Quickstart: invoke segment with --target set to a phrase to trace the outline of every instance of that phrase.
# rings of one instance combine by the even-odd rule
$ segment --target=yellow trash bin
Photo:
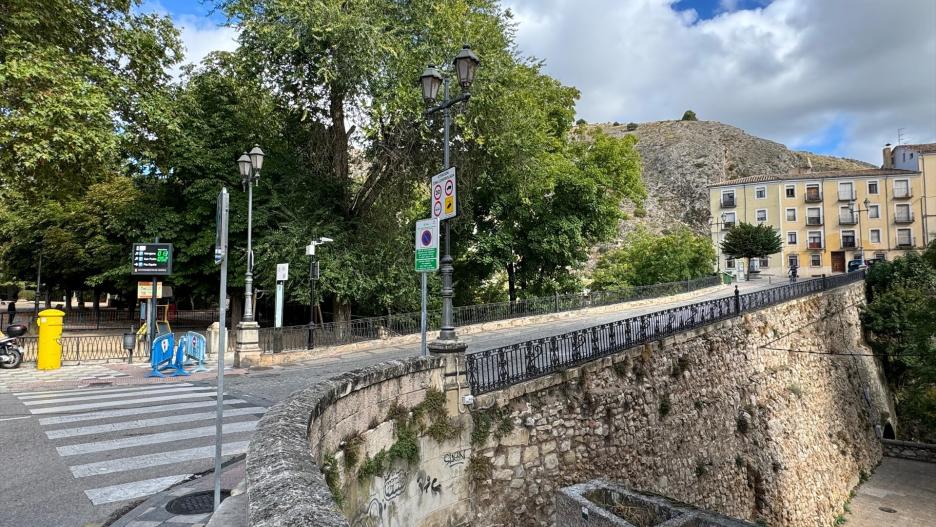
[[[62,349],[60,338],[63,330],[63,318],[65,313],[59,310],[53,309],[48,309],[40,312],[37,320],[38,332],[38,342],[37,369],[44,370],[57,369],[61,367]]]

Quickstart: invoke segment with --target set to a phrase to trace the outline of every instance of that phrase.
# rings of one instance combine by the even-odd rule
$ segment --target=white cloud
[[[184,48],[184,58],[181,63],[173,67],[170,72],[173,78],[179,79],[182,67],[187,64],[197,64],[212,51],[234,51],[237,47],[237,32],[235,28],[220,25],[207,18],[202,12],[196,13],[185,13],[171,12],[158,1],[146,1],[137,9],[141,12],[153,13],[170,16],[180,31],[180,35]]]
[[[701,119],[718,120],[792,146],[838,144],[834,153],[880,164],[880,147],[886,142],[896,142],[896,130],[901,126],[914,142],[936,141],[936,10],[933,0],[906,0],[887,2],[872,0],[777,0],[759,9],[724,12],[709,20],[698,20],[695,11],[675,12],[672,0],[507,0],[518,21],[518,45],[522,52],[546,60],[546,72],[583,91],[577,113],[589,121],[642,121],[680,118],[685,109],[693,109]],[[723,9],[732,7],[733,2],[722,2]]]

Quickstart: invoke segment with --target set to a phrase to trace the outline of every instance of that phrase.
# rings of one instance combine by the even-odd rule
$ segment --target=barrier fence
[[[721,283],[721,277],[717,275],[693,280],[644,286],[634,286],[611,291],[596,291],[517,300],[518,301],[454,307],[453,318],[455,327],[576,310],[673,295],[715,286]],[[348,344],[397,336],[416,334],[420,331],[420,312],[411,312],[322,324],[294,326],[278,328],[261,328],[259,334],[260,347],[265,351],[274,352],[306,350],[318,347]],[[440,312],[427,312],[427,326],[429,331],[437,331],[441,324]]]
[[[62,360],[67,361],[114,360],[118,361],[129,362],[131,357],[128,352],[123,346],[123,335],[109,335],[79,336],[72,337],[64,336],[59,339],[62,345]],[[23,360],[27,362],[36,362],[38,352],[38,338],[34,336],[25,336],[18,339],[24,351]],[[146,345],[146,339],[137,339],[132,354],[133,363],[149,360],[150,352]],[[227,347],[228,352],[233,353],[235,346],[235,336],[234,331],[228,330]],[[190,331],[186,333],[196,333],[204,337],[205,331]]]
[[[125,329],[132,325],[137,326],[141,323],[138,310],[131,311],[109,308],[96,311],[92,309],[67,311],[63,319],[64,331],[84,331],[102,329]],[[219,313],[217,309],[205,310],[173,310],[168,313],[167,320],[174,329],[202,329],[219,320]],[[13,322],[32,326],[35,322],[35,316],[32,309],[28,311],[18,311]],[[7,314],[3,311],[0,323],[4,328],[7,324]]]
[[[469,354],[466,358],[467,377],[472,393],[476,395],[500,389],[516,383],[536,378],[627,349],[685,331],[737,316],[746,311],[758,309],[862,280],[866,277],[864,271],[803,281],[740,295],[736,287],[734,296],[704,301],[637,316],[555,336],[537,339]]]

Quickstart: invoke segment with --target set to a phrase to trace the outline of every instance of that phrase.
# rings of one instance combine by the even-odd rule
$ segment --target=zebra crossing
[[[212,468],[214,452],[216,387],[184,383],[129,387],[56,390],[13,394],[37,420],[44,435],[92,504],[96,506],[146,497]],[[265,408],[240,399],[224,396],[222,454],[225,458],[245,453],[251,436]]]

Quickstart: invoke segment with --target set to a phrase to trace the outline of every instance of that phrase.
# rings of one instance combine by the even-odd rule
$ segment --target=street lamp
[[[720,215],[721,222],[714,221],[714,219],[710,220],[710,225],[715,226],[715,237],[717,241],[715,245],[716,245],[717,257],[716,261],[717,269],[717,273],[720,274],[720,238],[719,234],[721,230],[721,226],[723,226],[726,222],[727,216],[725,212]]]
[[[238,166],[242,181],[248,192],[248,219],[247,242],[247,265],[245,277],[245,302],[243,318],[244,322],[254,322],[252,280],[252,270],[254,262],[252,247],[252,190],[254,185],[259,179],[265,153],[256,144],[249,153],[245,152],[237,161]]]
[[[430,107],[426,112],[427,117],[441,111],[444,117],[443,132],[443,170],[450,168],[450,144],[451,107],[458,103],[470,100],[470,88],[473,82],[476,70],[480,62],[477,56],[468,45],[464,45],[453,61],[453,66],[463,93],[455,97],[449,98],[449,79],[441,74],[432,64],[426,68],[420,77],[420,84],[425,102],[430,105],[437,99],[440,85],[443,89],[443,99],[437,106]],[[450,247],[451,236],[450,221],[444,219],[445,251],[440,263],[440,269],[442,277],[442,319],[438,340],[428,345],[432,349],[444,352],[461,351],[466,347],[458,342],[453,320],[453,308],[452,304],[453,290],[453,260]]]
[[[860,214],[862,212],[866,212],[869,210],[870,200],[866,197],[863,201],[864,209],[858,208],[856,210],[854,200],[849,201],[849,210],[852,215],[857,214],[857,232],[858,230],[856,248],[861,256],[861,261],[864,262],[865,260],[863,246],[862,242]]]
[[[306,255],[310,257],[310,268],[309,272],[310,284],[310,311],[309,334],[309,349],[313,348],[314,342],[313,330],[315,323],[315,308],[316,304],[315,293],[315,283],[320,274],[317,260],[315,256],[317,246],[333,242],[333,239],[326,237],[319,237],[318,239],[312,240],[306,248]]]

